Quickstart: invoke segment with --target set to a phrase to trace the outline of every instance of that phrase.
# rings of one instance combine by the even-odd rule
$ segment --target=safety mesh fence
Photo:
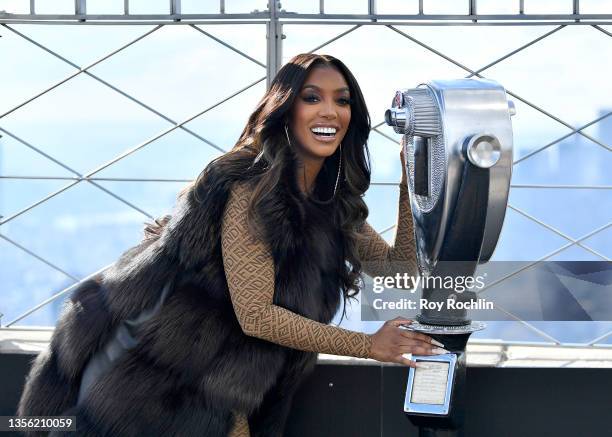
[[[232,147],[273,72],[269,67],[270,51],[280,49],[269,43],[270,24],[281,24],[282,53],[273,53],[285,62],[296,53],[313,51],[337,56],[349,66],[362,86],[373,123],[369,143],[373,164],[373,184],[365,197],[370,209],[370,222],[391,242],[397,211],[397,183],[400,174],[398,136],[381,121],[395,89],[411,87],[431,78],[481,77],[499,80],[518,109],[513,121],[515,140],[513,179],[506,220],[494,259],[535,263],[559,260],[610,261],[612,244],[611,197],[612,91],[608,82],[612,68],[606,61],[612,51],[612,26],[600,22],[546,23],[514,19],[511,25],[484,25],[482,20],[457,23],[451,15],[422,22],[364,22],[339,15],[351,13],[333,2],[305,2],[284,1],[276,17],[264,6],[243,2],[244,9],[213,9],[208,23],[188,22],[131,23],[128,19],[77,25],[34,23],[24,23],[2,18],[0,52],[9,67],[0,70],[0,254],[2,326],[54,324],[63,300],[75,285],[105,268],[139,239],[143,223],[169,211],[180,188],[195,177],[210,160]],[[558,336],[546,326],[519,320],[520,329],[484,332],[504,338],[564,342],[610,343],[610,324],[571,325],[572,335]],[[353,14],[394,13],[385,2],[366,2]],[[253,22],[227,23],[223,13],[256,14]],[[427,3],[415,2],[416,9],[397,14],[427,13]],[[312,22],[298,22],[301,14],[319,14],[321,18]],[[487,11],[487,2],[477,2],[478,13],[516,13]],[[188,14],[188,2],[180,3],[181,13]],[[571,15],[573,2],[569,9],[551,12]],[[348,325],[360,325],[354,315]],[[582,13],[589,4],[581,1]],[[87,2],[88,15],[94,2]]]

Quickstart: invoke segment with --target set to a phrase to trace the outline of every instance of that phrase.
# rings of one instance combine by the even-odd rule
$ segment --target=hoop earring
[[[340,153],[338,167],[338,171],[336,179],[333,193],[330,199],[325,202],[328,202],[334,199],[336,194],[338,185],[339,183],[342,166],[342,159],[343,155],[342,150],[342,143],[340,143],[339,148]],[[288,126],[286,125],[285,124],[284,128],[287,140],[290,147],[292,147],[288,132]],[[304,183],[305,181],[305,173],[304,175]]]
[[[340,154],[339,158],[338,171],[337,176],[332,197],[330,200],[334,198],[336,193],[340,177],[342,165],[342,159],[343,155],[342,150],[342,143],[340,143]]]

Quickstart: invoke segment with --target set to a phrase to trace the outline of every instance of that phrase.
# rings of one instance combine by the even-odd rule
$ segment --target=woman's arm
[[[362,271],[371,276],[393,276],[398,273],[402,274],[417,275],[418,271],[416,257],[416,251],[410,202],[405,173],[402,170],[402,180],[399,187],[399,202],[397,224],[394,242],[391,247],[366,221],[358,232],[358,237],[356,241],[358,254],[362,263]]]
[[[249,231],[246,217],[250,193],[245,186],[236,185],[233,190],[224,214],[222,228],[222,250],[224,267],[233,306],[239,322],[245,334],[292,348],[306,351],[367,358],[373,341],[369,335],[320,323],[273,304],[275,272],[273,259],[268,247],[261,239],[255,239]]]

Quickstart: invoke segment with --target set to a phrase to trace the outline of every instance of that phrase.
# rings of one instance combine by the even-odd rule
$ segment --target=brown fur
[[[221,220],[231,187],[240,178],[220,173],[214,164],[207,169],[209,175],[181,197],[172,216],[158,233],[152,232],[140,245],[129,250],[107,271],[94,280],[83,283],[73,294],[56,328],[49,348],[36,359],[28,377],[18,411],[20,415],[77,415],[78,435],[117,436],[195,435],[226,436],[232,424],[232,411],[248,415],[252,436],[281,436],[291,399],[301,379],[315,364],[316,354],[291,349],[246,335],[242,332],[233,310],[223,269],[220,244]],[[274,195],[266,198],[262,220],[275,262],[275,303],[319,322],[329,323],[340,306],[342,278],[346,273],[343,248],[346,236],[333,225],[333,206],[318,205],[301,199],[295,180],[295,160],[289,160],[285,176],[289,183],[276,188]],[[117,323],[138,314],[155,303],[164,284],[172,278],[176,286],[159,313],[146,323],[139,334],[140,344],[122,357],[116,365],[92,386],[89,396],[80,405],[75,406],[82,371],[87,361],[108,339]],[[242,179],[250,177],[246,170]]]

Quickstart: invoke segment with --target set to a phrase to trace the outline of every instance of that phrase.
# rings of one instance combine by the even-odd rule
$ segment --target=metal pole
[[[474,16],[478,15],[477,14],[477,0],[469,0],[469,15]],[[471,20],[475,23],[477,22],[477,19],[475,19]]]
[[[75,15],[86,15],[86,0],[75,0]]]
[[[368,0],[368,14],[371,16],[375,16],[377,13],[376,0]],[[374,22],[378,20],[376,18],[372,18],[372,22]]]
[[[580,13],[580,4],[579,6],[580,1],[578,0],[573,0],[573,14],[575,15],[579,15]],[[581,20],[577,19],[576,18],[575,22],[579,22]]]
[[[267,86],[269,90],[273,79],[280,68],[282,61],[282,41],[283,37],[282,32],[282,25],[279,20],[277,13],[280,9],[280,4],[279,0],[269,0],[268,4],[270,16],[270,20],[267,24]]]
[[[180,15],[181,13],[181,0],[170,0],[170,14],[173,16]],[[175,21],[180,21],[180,18],[175,18]]]

